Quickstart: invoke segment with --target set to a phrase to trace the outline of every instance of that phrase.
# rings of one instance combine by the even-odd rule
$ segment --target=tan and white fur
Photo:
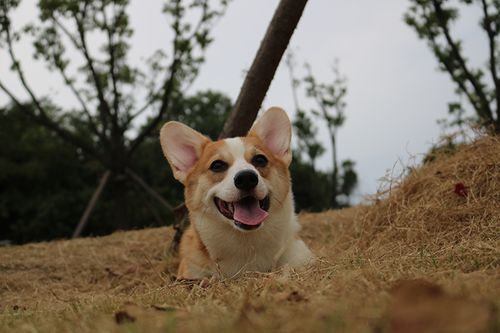
[[[213,141],[185,125],[174,121],[166,123],[161,129],[160,138],[162,149],[173,171],[174,177],[185,185],[185,198],[191,224],[183,236],[180,245],[180,262],[177,278],[182,279],[198,279],[214,276],[222,278],[234,277],[245,271],[267,272],[285,265],[295,268],[301,267],[312,261],[313,255],[298,235],[300,227],[295,214],[290,176],[288,168],[292,158],[290,145],[291,137],[291,124],[285,112],[279,108],[271,108],[258,119],[246,137],[242,137]]]

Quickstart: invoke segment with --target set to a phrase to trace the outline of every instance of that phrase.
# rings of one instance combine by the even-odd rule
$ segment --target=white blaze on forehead
[[[225,139],[224,141],[229,150],[230,154],[236,159],[243,158],[244,160],[245,147],[243,142],[241,138],[228,138],[230,139]]]
[[[229,174],[234,174],[241,170],[246,169],[252,169],[256,171],[252,164],[248,163],[245,158],[245,144],[241,138],[230,138],[224,140],[228,149],[229,153],[230,153],[234,160],[229,170]]]

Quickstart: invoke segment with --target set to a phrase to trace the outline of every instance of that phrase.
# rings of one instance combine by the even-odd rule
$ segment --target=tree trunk
[[[274,14],[252,64],[248,72],[232,111],[225,123],[224,127],[219,137],[222,138],[240,136],[245,135],[251,127],[257,116],[258,112],[291,37],[299,21],[306,4],[308,0],[281,0]],[[170,248],[173,253],[177,252],[178,247],[182,234],[189,224],[189,222],[186,217],[187,211],[183,203],[176,210],[174,228],[176,232]]]
[[[107,183],[111,173],[108,169],[101,177],[98,186],[95,191],[84,212],[71,238],[76,238],[80,236],[83,230],[86,225],[91,214],[94,209],[97,202],[104,188]]]
[[[263,100],[271,83],[278,66],[287,47],[290,39],[299,21],[306,4],[308,0],[281,0],[276,10],[251,66],[248,72],[232,111],[227,120],[221,133],[220,138],[239,136],[245,135],[252,125],[255,120]]]
[[[332,189],[331,200],[332,208],[335,209],[339,207],[338,200],[337,201],[338,191],[338,164],[337,157],[336,140],[334,132],[330,130],[332,149],[333,168],[332,173]]]

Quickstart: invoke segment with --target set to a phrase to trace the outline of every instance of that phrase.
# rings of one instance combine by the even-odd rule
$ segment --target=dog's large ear
[[[170,121],[161,127],[160,136],[160,141],[163,152],[173,171],[174,177],[182,183],[184,183],[189,170],[194,166],[200,157],[204,145],[209,142],[209,139],[198,132],[183,124],[175,121]]]
[[[254,135],[260,138],[271,152],[284,161],[288,166],[292,160],[291,143],[291,123],[285,111],[278,107],[273,107],[269,109],[260,117],[256,121],[249,132],[249,135]]]

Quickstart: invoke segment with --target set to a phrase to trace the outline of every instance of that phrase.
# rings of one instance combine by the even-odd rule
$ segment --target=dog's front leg
[[[315,257],[306,245],[301,239],[293,239],[288,245],[282,255],[278,262],[278,266],[283,266],[287,265],[293,268],[298,268],[303,267],[315,261]]]

